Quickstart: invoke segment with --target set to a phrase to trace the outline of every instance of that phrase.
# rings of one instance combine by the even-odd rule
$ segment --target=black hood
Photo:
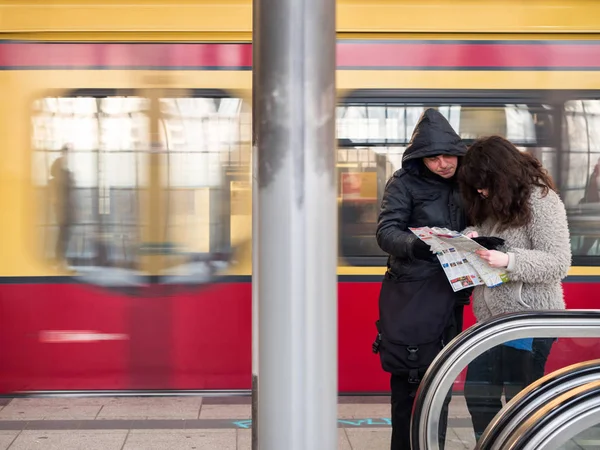
[[[420,172],[424,166],[421,158],[434,156],[442,154],[460,157],[464,156],[467,150],[466,146],[447,120],[439,111],[429,108],[423,112],[415,127],[410,141],[403,155],[402,162],[402,166],[405,170],[413,172]]]

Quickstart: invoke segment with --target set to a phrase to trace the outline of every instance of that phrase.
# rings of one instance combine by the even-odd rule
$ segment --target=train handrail
[[[471,327],[452,340],[433,361],[420,384],[415,400],[411,422],[411,442],[413,450],[439,450],[438,435],[439,417],[446,395],[450,390],[454,381],[467,365],[487,350],[511,340],[534,337],[551,338],[600,337],[600,310],[564,310],[562,311],[533,311],[505,314],[477,324]]]
[[[571,365],[554,371],[535,381],[517,394],[492,420],[477,443],[476,450],[494,450],[509,437],[514,430],[535,411],[560,395],[576,387],[595,381],[600,381],[600,359],[596,359]]]
[[[559,448],[569,440],[582,432],[600,423],[600,381],[595,381],[571,389],[541,407],[529,418],[518,426],[507,440],[501,443],[500,450],[551,450]]]

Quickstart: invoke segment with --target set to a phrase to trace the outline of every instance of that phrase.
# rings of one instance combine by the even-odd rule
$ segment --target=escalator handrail
[[[595,381],[574,388],[564,393],[541,407],[528,419],[515,428],[508,439],[500,445],[502,450],[537,450],[558,448],[558,443],[553,440],[561,435],[564,442],[590,427],[600,423],[600,381]],[[572,427],[566,439],[564,433]]]
[[[529,337],[558,338],[591,337],[600,337],[600,310],[563,310],[561,311],[534,311],[505,314],[477,324],[471,327],[452,340],[433,361],[420,384],[414,404],[411,425],[411,442],[413,450],[438,450],[437,434],[439,419],[435,414],[431,414],[431,410],[441,411],[446,396],[454,381],[463,369],[478,356],[490,349],[511,340]]]
[[[490,423],[479,440],[475,450],[493,450],[498,448],[498,443],[504,441],[514,430],[521,423],[525,420],[535,411],[550,401],[575,387],[595,381],[600,381],[600,359],[597,359],[571,365],[550,373],[535,381],[517,394],[511,401],[506,404]]]

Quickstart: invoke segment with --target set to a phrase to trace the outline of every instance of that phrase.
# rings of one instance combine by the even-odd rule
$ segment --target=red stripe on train
[[[430,43],[426,44],[412,43],[385,43],[355,44],[351,43],[338,45],[337,52],[338,67],[365,66],[365,67],[408,68],[503,68],[523,69],[528,68],[600,68],[600,45],[588,44],[554,44],[546,42],[532,44],[480,43]]]
[[[600,45],[591,42],[570,44],[563,41],[517,42],[512,41],[486,42],[385,42],[366,41],[362,42],[339,42],[337,49],[338,68],[387,68],[408,69],[413,68],[448,69],[519,69],[523,70],[590,69],[600,68]],[[6,69],[79,68],[142,68],[221,69],[250,69],[252,62],[252,45],[248,43],[57,43],[5,42],[0,44],[0,66]]]

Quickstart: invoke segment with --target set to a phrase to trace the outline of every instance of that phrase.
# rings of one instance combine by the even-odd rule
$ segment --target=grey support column
[[[253,35],[252,58],[253,62],[252,73],[252,83],[253,87],[252,98],[252,146],[251,163],[252,185],[252,403],[251,416],[252,420],[251,439],[251,450],[259,450],[258,431],[258,405],[259,337],[259,275],[259,216],[260,212],[258,206],[259,195],[258,172],[258,141],[259,135],[258,118],[259,114],[258,97],[258,90],[260,82],[259,73],[260,68],[255,62],[259,60],[259,47],[257,42],[259,33],[259,0],[253,0]]]
[[[258,189],[257,218],[253,232],[258,238],[253,245],[255,267],[253,281],[257,281],[259,345],[258,362],[259,385],[258,394],[258,442],[260,450],[335,450],[337,446],[337,210],[335,163],[335,0],[254,0],[254,108],[253,113],[255,154],[258,164],[254,187]]]

